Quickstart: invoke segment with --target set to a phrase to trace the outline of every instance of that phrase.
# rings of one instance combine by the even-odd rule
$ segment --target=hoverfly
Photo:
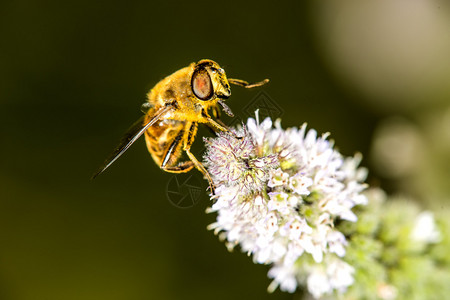
[[[234,116],[230,108],[223,102],[231,96],[230,84],[238,85],[247,88],[257,87],[263,85],[269,81],[268,79],[252,84],[243,80],[227,78],[224,70],[215,62],[211,60],[205,59],[179,70],[165,78],[155,85],[147,95],[147,101],[142,105],[146,112],[139,120],[132,125],[112,154],[94,175],[93,179],[104,171],[113,163],[143,134],[145,135],[146,145],[156,164],[164,171],[174,173],[185,173],[195,167],[207,178],[212,193],[214,193],[213,181],[205,168],[189,150],[195,139],[199,123],[205,124],[214,131],[224,131],[234,135],[220,119],[219,104],[226,114],[232,117]],[[180,161],[183,150],[190,160]],[[216,121],[209,115],[210,109]]]

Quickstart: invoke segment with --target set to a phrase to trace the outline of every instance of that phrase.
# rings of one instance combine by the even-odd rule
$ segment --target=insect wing
[[[99,169],[92,177],[91,179],[94,179],[103,172],[119,158],[139,137],[151,126],[156,122],[167,112],[172,108],[170,106],[166,106],[157,111],[157,113],[147,122],[145,122],[145,115],[140,118],[132,125],[124,136],[120,141],[119,144],[114,151]]]

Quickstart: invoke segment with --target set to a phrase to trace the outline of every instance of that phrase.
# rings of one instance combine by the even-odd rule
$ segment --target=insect
[[[225,72],[215,61],[203,59],[177,71],[162,80],[153,87],[147,95],[147,101],[142,105],[146,112],[139,120],[132,125],[111,155],[94,175],[93,179],[103,172],[123,154],[138,138],[144,134],[148,150],[156,163],[163,171],[174,173],[186,173],[195,167],[207,178],[212,193],[214,193],[214,184],[209,174],[205,168],[190,151],[196,136],[199,123],[205,124],[215,132],[224,131],[234,135],[220,119],[220,106],[227,115],[234,117],[231,109],[223,102],[231,96],[230,84],[251,88],[263,85],[269,81],[268,79],[252,84],[243,80],[227,78]],[[181,161],[183,150],[190,160]],[[215,119],[209,115],[210,110]]]

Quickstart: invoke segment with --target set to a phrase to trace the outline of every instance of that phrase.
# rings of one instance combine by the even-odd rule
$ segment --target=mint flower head
[[[207,154],[205,158],[207,166],[215,166],[210,169],[210,172],[216,182],[219,178],[223,181],[227,181],[229,186],[239,187],[241,194],[248,195],[263,189],[269,177],[269,171],[279,165],[279,161],[276,154],[272,154],[262,157],[258,157],[254,155],[256,149],[253,141],[244,126],[242,139],[232,139],[228,134],[220,133],[216,139],[212,142],[206,140],[209,145]]]
[[[282,291],[294,292],[298,286],[305,286],[312,296],[317,298],[334,293],[343,293],[354,281],[354,268],[343,260],[348,242],[342,232],[337,229],[336,224],[340,222],[356,222],[358,218],[352,210],[357,205],[366,205],[367,199],[362,193],[366,186],[363,182],[366,177],[366,170],[358,167],[361,159],[360,154],[346,158],[333,148],[333,142],[327,139],[328,133],[319,137],[314,129],[307,130],[305,124],[299,128],[282,129],[278,119],[274,125],[269,117],[260,123],[256,115],[256,119],[250,118],[246,124],[235,130],[235,136],[228,133],[219,133],[217,138],[206,139],[207,150],[204,159],[204,163],[211,175],[216,186],[213,206],[207,211],[217,213],[217,221],[209,226],[224,241],[230,250],[239,245],[240,249],[252,256],[255,263],[272,265],[267,276],[274,279],[267,289],[272,291],[279,287]]]

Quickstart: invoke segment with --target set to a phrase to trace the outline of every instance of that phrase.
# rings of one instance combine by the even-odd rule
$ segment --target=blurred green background
[[[194,208],[178,209],[167,200],[166,188],[173,175],[158,170],[141,139],[104,174],[94,181],[88,179],[114,147],[124,131],[141,115],[140,108],[149,89],[164,77],[194,61],[204,58],[215,59],[230,77],[254,81],[270,78],[271,82],[262,88],[248,91],[235,86],[228,104],[237,115],[263,89],[282,110],[283,126],[298,126],[305,122],[320,133],[329,132],[344,156],[360,150],[365,158],[363,165],[371,169],[370,182],[391,191],[410,194],[427,203],[435,198],[438,206],[446,206],[450,161],[450,123],[449,94],[450,63],[449,4],[443,1],[350,1],[319,3],[312,1],[274,2],[171,2],[135,1],[126,3],[107,1],[6,1],[0,4],[0,236],[0,299],[12,300],[33,299],[231,299],[293,299],[292,295],[279,292],[268,294],[267,266],[253,265],[250,258],[236,250],[232,255],[206,227],[216,216],[204,214],[210,203],[204,192]],[[199,157],[203,142],[198,137],[194,153]]]

